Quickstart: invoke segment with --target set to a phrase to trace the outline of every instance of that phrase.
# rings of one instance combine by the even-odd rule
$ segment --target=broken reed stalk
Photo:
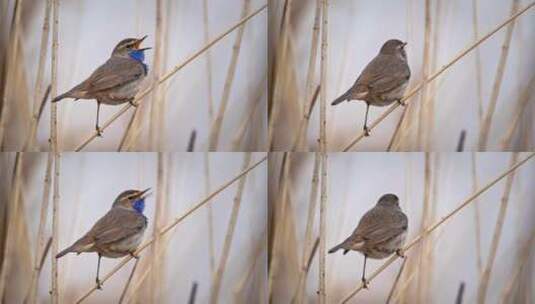
[[[19,209],[20,193],[22,174],[22,165],[24,156],[21,152],[17,152],[13,169],[12,178],[9,196],[9,200],[10,208],[6,208],[9,212],[6,217],[7,221],[7,228],[4,245],[3,260],[1,264],[0,281],[0,299],[5,299],[5,290],[8,277],[10,275],[12,264],[13,264],[12,259],[14,255],[11,250],[16,239],[17,215]]]
[[[486,295],[493,265],[496,257],[496,254],[499,243],[501,237],[502,229],[506,214],[511,190],[515,174],[513,171],[507,178],[503,194],[501,200],[500,208],[490,248],[485,267],[480,278],[477,296],[477,300],[479,304],[485,304]],[[518,160],[518,153],[512,153],[510,161],[510,165],[513,165]]]
[[[275,232],[273,238],[271,252],[271,260],[269,265],[268,278],[268,291],[269,303],[272,299],[272,293],[274,281],[279,269],[279,254],[282,238],[284,224],[286,220],[286,216],[288,201],[287,196],[292,157],[292,153],[285,152],[283,157],[282,180],[280,180],[279,192],[274,213],[275,222],[274,227]]]
[[[217,114],[212,123],[209,139],[209,151],[217,151],[221,129],[231,90],[234,79],[242,42],[245,29],[245,25],[241,25],[238,30],[232,50],[232,54],[230,64],[227,73],[222,95]],[[242,19],[246,17],[250,6],[250,0],[243,0],[243,5],[241,15]]]
[[[45,246],[45,228],[47,220],[49,201],[50,203],[51,180],[53,157],[53,153],[47,153],[47,161],[44,179],[42,197],[42,202],[36,243],[34,267],[32,271],[32,276],[30,286],[27,297],[27,303],[32,304],[36,303],[36,300],[40,273],[42,269],[40,259],[43,254]]]
[[[197,291],[198,287],[198,283],[197,282],[193,282],[188,301],[188,304],[195,304]]]
[[[465,284],[466,283],[462,282],[460,284],[456,298],[455,304],[462,304],[463,300],[464,292],[465,288]]]
[[[46,57],[50,25],[50,15],[52,3],[50,0],[47,0],[45,6],[41,38],[37,72],[34,91],[33,114],[30,124],[30,132],[23,147],[23,151],[34,151],[35,139],[40,115],[39,115],[41,107],[39,103],[42,97],[43,85],[44,79],[43,79]]]
[[[401,99],[401,102],[412,103],[409,99],[412,97],[422,89],[424,83],[426,84],[432,81],[445,71],[447,70],[462,58],[482,43],[501,29],[513,21],[518,17],[534,6],[535,6],[535,0],[522,9],[517,11],[518,12],[501,23],[492,30],[483,36],[478,40],[462,51],[436,72],[431,75],[428,79],[424,80],[420,83]],[[397,108],[399,107],[399,103],[396,103],[381,114],[382,115],[369,125],[370,131],[378,125]],[[343,151],[347,152],[364,137],[364,133],[362,132],[344,147]]]
[[[15,81],[15,69],[17,58],[19,54],[18,49],[19,44],[18,41],[19,33],[21,26],[21,15],[23,0],[17,0],[14,4],[14,9],[12,21],[9,34],[9,40],[7,44],[6,62],[4,62],[5,76],[3,86],[3,93],[1,105],[0,120],[0,150],[4,151],[5,137],[5,130],[10,110],[11,104],[8,100],[8,96],[13,92],[10,88],[15,88],[15,85],[11,83]]]
[[[424,41],[423,52],[422,75],[424,82],[422,86],[422,92],[420,96],[419,113],[417,137],[417,146],[420,150],[429,151],[429,147],[427,147],[427,143],[425,143],[426,146],[424,150],[424,140],[425,142],[427,137],[426,120],[428,114],[429,116],[428,109],[429,103],[428,97],[429,85],[424,81],[428,78],[430,67],[430,55],[431,33],[431,5],[430,0],[425,0],[425,22]]]
[[[406,264],[407,259],[405,258],[404,258],[401,266],[396,277],[388,296],[386,302],[386,304],[389,304],[392,297],[397,287],[405,266]]]
[[[55,256],[58,252],[59,248],[59,200],[60,156],[58,144],[58,130],[57,107],[57,103],[52,103],[51,108],[50,135],[51,133],[50,144],[50,150],[53,154],[54,158],[53,198],[52,217],[52,244],[51,246],[52,278],[51,303],[55,304],[59,303],[59,290],[58,267],[58,262]],[[51,72],[51,96],[57,96],[57,75],[58,39],[59,7],[59,0],[52,0],[52,10],[53,14],[52,31]]]
[[[327,81],[327,64],[328,56],[327,52],[328,42],[328,0],[323,0],[322,9],[321,42],[320,65],[320,81],[321,85],[320,92],[320,138],[321,168],[321,179],[320,186],[321,190],[320,199],[320,223],[319,228],[320,232],[319,255],[319,303],[323,304],[327,303],[326,284],[326,234],[327,200],[327,160],[326,105]]]
[[[273,84],[271,89],[272,101],[271,108],[268,114],[269,121],[268,122],[268,150],[271,151],[275,129],[275,125],[278,119],[279,114],[282,101],[279,92],[283,90],[281,83],[282,74],[287,70],[281,67],[287,64],[288,40],[289,40],[290,22],[292,4],[293,0],[285,0],[285,4],[284,11],[282,16],[279,42],[277,43],[275,53],[276,51],[275,57],[271,64],[273,71],[271,77],[274,77]]]
[[[306,75],[305,92],[303,102],[303,116],[300,122],[296,138],[291,151],[307,151],[305,143],[307,138],[308,128],[310,116],[308,114],[313,106],[313,101],[312,97],[314,93],[314,77],[316,68],[318,44],[319,40],[320,19],[321,11],[321,0],[316,0],[316,5],[313,25],[312,30],[311,43],[309,57],[307,76]]]
[[[535,152],[531,152],[527,157],[516,163],[504,172],[464,200],[460,205],[429,227],[422,233],[412,239],[408,244],[403,247],[404,252],[408,251],[422,240],[424,236],[429,234],[472,202],[480,195],[492,187],[501,180],[513,172],[529,160],[535,156]],[[367,282],[370,282],[395,261],[398,257],[397,255],[393,255],[377,269],[367,278]],[[359,286],[349,293],[340,303],[346,303],[354,296],[364,288],[360,282]]]
[[[478,151],[486,151],[487,149],[489,135],[493,116],[499,95],[509,51],[511,41],[515,22],[513,21],[507,26],[506,35],[501,49],[501,53],[495,76],[494,83],[492,90],[491,97],[480,128],[478,144]],[[512,0],[511,15],[514,15],[517,11],[519,4],[519,0]]]
[[[515,131],[517,127],[520,122],[521,118],[525,112],[525,109],[529,101],[532,97],[532,93],[535,89],[535,73],[531,78],[528,84],[524,89],[521,94],[516,105],[514,115],[513,121],[510,125],[506,133],[501,141],[502,151],[506,151],[508,149],[512,149],[511,144]]]
[[[132,279],[134,275],[138,265],[141,258],[141,257],[137,259],[136,259],[135,263],[128,278],[124,288],[122,292],[119,300],[119,304],[122,304],[129,289],[129,287],[132,281]]]
[[[243,176],[258,166],[266,160],[268,156],[265,156],[243,171],[211,193],[184,213],[176,218],[170,223],[160,230],[159,235],[161,236],[172,230],[177,225],[201,207],[207,203],[225,189],[237,181]],[[109,272],[101,278],[101,283],[105,282],[133,258],[129,255],[120,262]],[[154,242],[154,237],[140,245],[134,254],[139,255],[142,251],[148,247]],[[97,289],[95,284],[77,300],[76,303],[80,303],[92,294]]]
[[[210,298],[210,302],[214,304],[218,303],[219,294],[223,277],[226,267],[237,221],[245,185],[247,178],[247,174],[240,179],[234,200],[230,218],[225,237],[218,267],[214,275]],[[251,159],[251,152],[247,152],[244,157],[242,166],[242,170],[247,168]]]
[[[246,22],[267,8],[267,4],[265,4],[251,13],[224,32],[210,41],[210,42],[184,60],[184,61],[177,65],[158,80],[156,85],[151,87],[139,94],[133,101],[137,106],[142,102],[144,97],[152,91],[156,86],[160,85],[170,79],[175,74],[198,57],[226,36]],[[102,132],[127,111],[132,105],[128,103],[101,126]],[[75,152],[79,152],[95,139],[97,135],[96,131],[93,131],[84,141],[75,148]]]
[[[480,220],[479,200],[476,198],[474,201],[474,218],[476,246],[477,270],[478,276],[481,275],[483,266],[482,265],[481,243]],[[471,160],[472,182],[472,191],[475,192],[479,186],[477,174],[476,159],[476,154],[474,151],[471,155]]]
[[[481,63],[481,59],[480,50],[477,48],[475,51],[475,64],[476,78],[477,100],[477,110],[480,127],[483,116],[483,104],[482,89],[481,70],[482,72]],[[478,0],[473,0],[472,3],[473,11],[472,9],[472,14],[474,41],[477,41],[479,37],[478,20],[478,8],[477,4]]]
[[[206,62],[206,68],[207,86],[208,96],[207,100],[208,104],[208,117],[210,122],[214,121],[213,120],[214,112],[213,98],[212,75],[212,60],[211,51],[212,50],[208,49],[205,54]],[[203,0],[203,18],[204,40],[204,44],[209,43],[210,34],[209,29],[209,17],[207,0]]]
[[[302,263],[299,276],[297,288],[296,292],[294,294],[294,298],[293,303],[302,304],[304,292],[306,285],[306,280],[308,272],[308,255],[312,248],[312,238],[313,228],[316,211],[319,178],[320,156],[318,152],[314,152],[314,162],[309,199],[306,228],[302,256]]]

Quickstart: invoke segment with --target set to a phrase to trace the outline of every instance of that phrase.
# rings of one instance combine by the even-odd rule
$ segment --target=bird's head
[[[142,214],[145,206],[145,198],[151,194],[146,192],[150,191],[150,187],[142,191],[138,190],[127,190],[123,192],[117,197],[112,206],[112,208],[125,208],[136,211]]]
[[[377,205],[386,207],[390,207],[395,206],[399,207],[399,198],[394,194],[389,193],[380,197],[379,202],[378,200]]]
[[[137,57],[143,56],[144,60],[144,51],[152,48],[149,47],[145,48],[139,48],[143,40],[148,36],[146,35],[141,38],[128,38],[124,39],[117,44],[112,53],[112,56],[126,57],[131,56],[139,56]]]
[[[407,57],[406,52],[404,48],[407,44],[406,42],[403,42],[397,39],[393,39],[386,41],[381,48],[380,53],[381,54],[392,55],[396,55],[405,60],[407,59]]]

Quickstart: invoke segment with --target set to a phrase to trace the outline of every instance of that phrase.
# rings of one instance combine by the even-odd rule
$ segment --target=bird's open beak
[[[139,192],[136,197],[143,198],[143,199],[151,195],[153,193],[146,193],[152,188],[148,188],[144,190]]]
[[[407,44],[407,42],[403,42],[402,47],[403,49]]]
[[[138,39],[135,45],[135,48],[138,49],[139,49],[139,47],[143,41],[145,39],[149,36],[147,35],[143,36],[142,38]]]

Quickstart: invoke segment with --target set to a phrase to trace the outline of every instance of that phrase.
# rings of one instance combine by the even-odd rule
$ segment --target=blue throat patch
[[[144,210],[145,206],[145,202],[144,199],[140,199],[136,201],[135,201],[133,205],[133,207],[138,213],[142,214]]]
[[[129,53],[128,53],[130,57],[131,58],[143,64],[143,65],[145,73],[146,75],[148,71],[148,68],[146,64],[144,62],[145,59],[144,50],[132,50],[134,51],[129,51]]]

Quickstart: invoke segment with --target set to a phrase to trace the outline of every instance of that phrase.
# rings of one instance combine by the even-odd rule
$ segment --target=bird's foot
[[[362,288],[365,289],[369,289],[369,282],[364,278],[362,278]]]
[[[130,99],[129,104],[135,108],[139,105],[133,102],[135,101],[131,100]]]
[[[370,134],[370,129],[366,126],[365,125],[363,129],[364,131],[364,136],[369,137],[371,133]]]
[[[135,254],[135,252],[130,252],[129,255],[133,258],[135,259],[139,259],[139,255]]]
[[[104,137],[102,136],[103,132],[101,128],[97,126],[96,129],[97,137]]]
[[[404,258],[406,257],[405,254],[404,250],[401,248],[396,250],[396,255],[400,257],[400,258]]]
[[[96,279],[96,289],[101,290],[102,290],[102,284],[99,279]]]
[[[404,101],[401,100],[403,99],[399,99],[397,100],[400,105],[402,106],[406,106],[406,102]]]

